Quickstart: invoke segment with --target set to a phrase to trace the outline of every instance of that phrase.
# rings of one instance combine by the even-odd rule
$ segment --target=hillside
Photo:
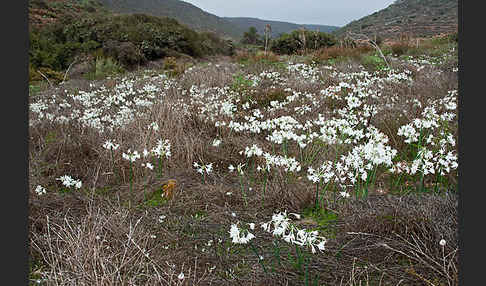
[[[131,14],[120,14],[107,10],[91,1],[65,0],[37,0],[29,2],[29,80],[42,80],[46,77],[56,81],[63,80],[65,71],[75,63],[73,69],[78,71],[77,65],[83,66],[81,74],[90,77],[98,77],[111,72],[117,73],[168,57],[187,57],[198,58],[215,55],[231,55],[233,47],[231,43],[212,34],[204,33],[199,33],[181,24],[175,19],[135,13]]]
[[[82,18],[89,14],[100,13],[107,12],[101,4],[95,0],[89,0],[85,1],[77,0],[28,0],[28,21],[30,28],[40,28],[46,25],[55,23],[65,17]]]
[[[143,13],[155,16],[163,16],[173,18],[193,29],[197,31],[210,31],[228,37],[235,39],[239,39],[245,31],[232,23],[217,16],[207,12],[189,3],[178,0],[99,0],[105,7],[119,13]]]
[[[272,36],[275,37],[282,33],[289,33],[294,30],[304,27],[309,30],[318,30],[322,32],[330,33],[340,28],[336,26],[321,25],[303,24],[297,24],[288,22],[265,20],[256,18],[242,17],[224,17],[222,18],[238,26],[246,32],[250,27],[255,27],[259,34],[264,34],[265,25],[270,24],[272,29]]]
[[[387,39],[393,38],[397,38],[402,34],[408,34],[414,37],[423,37],[432,36],[445,33],[452,33],[457,31],[458,19],[458,1],[452,0],[398,0],[386,8],[372,14],[350,23],[334,32],[337,36],[341,36],[345,35],[347,31],[366,34],[371,36],[375,34]]]

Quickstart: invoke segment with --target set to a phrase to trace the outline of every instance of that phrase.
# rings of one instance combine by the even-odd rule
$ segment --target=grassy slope
[[[372,37],[375,33],[383,38],[396,38],[402,33],[407,33],[415,37],[431,36],[440,34],[457,32],[458,16],[458,2],[455,0],[404,0],[395,2],[386,8],[369,15],[358,20],[353,21],[334,32],[337,35],[345,35],[348,30],[357,33],[364,33]]]

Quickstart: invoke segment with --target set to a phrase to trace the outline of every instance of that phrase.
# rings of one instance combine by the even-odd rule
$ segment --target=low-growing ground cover
[[[179,73],[147,69],[101,80],[68,81],[57,87],[31,90],[29,110],[30,260],[30,277],[33,284],[132,285],[334,285],[456,285],[458,261],[457,226],[457,51],[451,49],[438,56],[423,55],[388,58],[392,68],[363,65],[359,58],[350,58],[334,62],[313,62],[304,56],[287,56],[265,62],[216,60],[192,66]],[[370,52],[370,65],[377,61]]]

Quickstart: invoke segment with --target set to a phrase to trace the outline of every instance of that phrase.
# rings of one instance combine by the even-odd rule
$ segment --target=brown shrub
[[[251,56],[249,52],[250,51],[244,50],[237,50],[234,55],[233,58],[236,62],[240,62],[249,60]]]
[[[263,52],[258,52],[249,59],[254,62],[264,61],[275,62],[279,61],[279,56],[274,53],[270,51],[267,51],[267,53]]]
[[[317,51],[313,54],[313,60],[320,62],[341,57],[347,57],[358,58],[362,54],[367,53],[373,50],[370,46],[361,45],[354,48],[350,47],[345,47],[333,46],[321,49]]]
[[[405,54],[411,47],[411,46],[408,42],[404,42],[402,41],[400,42],[396,42],[391,44],[390,47],[393,54],[399,56]]]

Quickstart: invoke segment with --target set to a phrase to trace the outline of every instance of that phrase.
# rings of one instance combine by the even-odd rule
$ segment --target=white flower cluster
[[[163,157],[164,155],[167,159],[168,158],[171,156],[171,145],[169,140],[167,139],[164,140],[160,139],[159,139],[157,144],[151,151],[154,155],[158,157]]]
[[[155,86],[162,84],[159,78],[156,78],[157,83],[147,83],[142,87],[138,89],[134,88],[135,80],[126,78],[122,78],[113,88],[108,90],[104,85],[89,91],[80,91],[74,94],[70,94],[65,90],[66,95],[49,98],[40,98],[28,105],[32,113],[38,115],[29,123],[32,125],[39,123],[41,119],[45,119],[63,124],[71,122],[79,124],[81,127],[92,128],[100,132],[111,131],[131,122],[141,110],[150,108],[158,98],[156,96],[164,97],[165,93]],[[94,84],[89,86],[93,88]]]
[[[136,150],[132,152],[130,149],[125,154],[123,151],[122,155],[123,159],[128,160],[126,161],[134,162],[141,157],[139,153]]]
[[[267,168],[269,168],[273,166],[276,167],[283,167],[284,172],[298,172],[302,169],[300,164],[295,158],[291,157],[276,155],[272,155],[266,151],[263,155],[263,156],[266,162]]]
[[[456,142],[453,135],[446,127],[456,123],[453,121],[455,117],[457,90],[448,91],[448,95],[441,99],[431,102],[429,106],[423,109],[422,117],[414,119],[412,123],[401,126],[398,130],[397,134],[405,138],[404,142],[411,144],[416,144],[418,148],[417,156],[411,163],[401,162],[390,168],[390,172],[399,173],[404,172],[413,175],[419,172],[424,175],[435,174],[445,175],[458,167],[457,157],[455,147]],[[436,110],[444,110],[441,114]]]
[[[212,172],[213,168],[213,163],[205,164],[207,165],[202,164],[200,165],[199,163],[195,162],[194,161],[193,165],[196,169],[198,173],[203,174],[204,174],[205,171],[208,175],[209,174]]]
[[[307,174],[308,179],[314,183],[318,183],[322,181],[322,182],[327,183],[334,177],[333,166],[332,162],[328,161],[326,161],[316,170],[311,167],[308,168],[308,176]]]
[[[108,150],[116,150],[118,149],[120,145],[115,143],[110,140],[107,140],[103,145],[104,148]]]
[[[293,225],[285,210],[284,212],[276,213],[272,216],[272,220],[268,222],[261,223],[261,227],[266,231],[270,233],[274,236],[282,238],[284,241],[301,246],[306,246],[311,248],[312,253],[316,253],[316,248],[320,251],[325,250],[325,244],[327,241],[327,239],[319,235],[318,231],[308,231],[305,229],[300,229]],[[300,215],[290,213],[297,218],[300,218]]]
[[[297,74],[305,79],[307,79],[311,82],[318,82],[320,73],[318,69],[313,67],[310,65],[302,63],[295,63],[289,62],[287,68],[288,72],[291,73],[297,73]]]
[[[256,237],[251,233],[247,229],[243,230],[238,227],[237,224],[232,224],[229,232],[230,234],[230,238],[232,238],[232,243],[239,244],[246,244],[252,239]],[[250,224],[250,228],[254,230],[254,224]]]
[[[40,196],[46,194],[47,190],[43,187],[40,185],[38,185],[35,190],[36,193],[38,193],[36,194]]]
[[[250,147],[245,147],[244,153],[246,157],[251,158],[249,157],[256,156],[262,156],[263,152],[264,151],[255,144],[254,144]]]
[[[82,184],[81,180],[76,180],[71,177],[72,176],[66,175],[64,175],[56,179],[61,181],[63,185],[69,188],[74,186],[75,188],[80,189],[82,185]]]

